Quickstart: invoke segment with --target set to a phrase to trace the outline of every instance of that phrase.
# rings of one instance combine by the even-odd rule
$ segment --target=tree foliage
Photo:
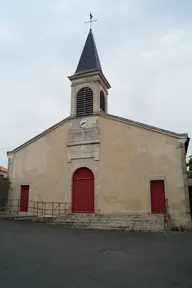
[[[192,155],[190,155],[189,158],[187,165],[188,167],[188,177],[191,177],[192,179]]]

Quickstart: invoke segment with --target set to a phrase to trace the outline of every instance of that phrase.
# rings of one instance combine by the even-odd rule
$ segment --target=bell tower
[[[108,89],[111,87],[109,83],[103,73],[102,70],[97,50],[92,31],[92,29],[90,29],[75,73],[71,76],[67,77],[71,80],[71,110],[70,115],[73,117],[79,117],[90,116],[101,112],[108,113]]]
[[[71,82],[71,110],[70,114],[71,118],[69,123],[67,147],[68,155],[68,163],[82,167],[87,167],[89,160],[90,169],[93,170],[95,166],[94,162],[100,160],[100,119],[99,114],[108,112],[108,90],[110,85],[103,73],[100,62],[91,27],[90,29],[75,72],[72,76],[68,76]],[[90,25],[92,20],[90,15]]]

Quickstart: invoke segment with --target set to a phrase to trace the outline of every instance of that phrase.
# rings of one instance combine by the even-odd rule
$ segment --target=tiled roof
[[[7,172],[9,171],[7,169],[2,166],[0,166],[0,172],[8,173]]]

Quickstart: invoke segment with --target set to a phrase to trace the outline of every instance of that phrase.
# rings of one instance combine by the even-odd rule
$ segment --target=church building
[[[92,31],[90,28],[75,74],[68,77],[71,82],[71,101],[70,116],[66,118],[20,146],[11,151],[7,152],[8,158],[8,172],[10,183],[9,199],[18,199],[20,203],[20,212],[28,211],[28,201],[53,202],[67,203],[67,215],[83,215],[87,214],[98,215],[120,215],[125,218],[134,215],[151,223],[149,220],[164,216],[165,212],[169,213],[172,226],[183,227],[187,228],[191,227],[191,220],[187,179],[186,160],[189,138],[187,133],[181,134],[120,117],[108,113],[109,90],[111,86],[102,69]]]

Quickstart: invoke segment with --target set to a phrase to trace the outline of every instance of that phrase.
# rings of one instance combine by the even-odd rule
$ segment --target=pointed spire
[[[98,54],[96,46],[92,32],[92,29],[90,29],[90,30],[85,43],[81,56],[76,70],[74,75],[88,72],[98,71],[102,72],[102,70]]]

